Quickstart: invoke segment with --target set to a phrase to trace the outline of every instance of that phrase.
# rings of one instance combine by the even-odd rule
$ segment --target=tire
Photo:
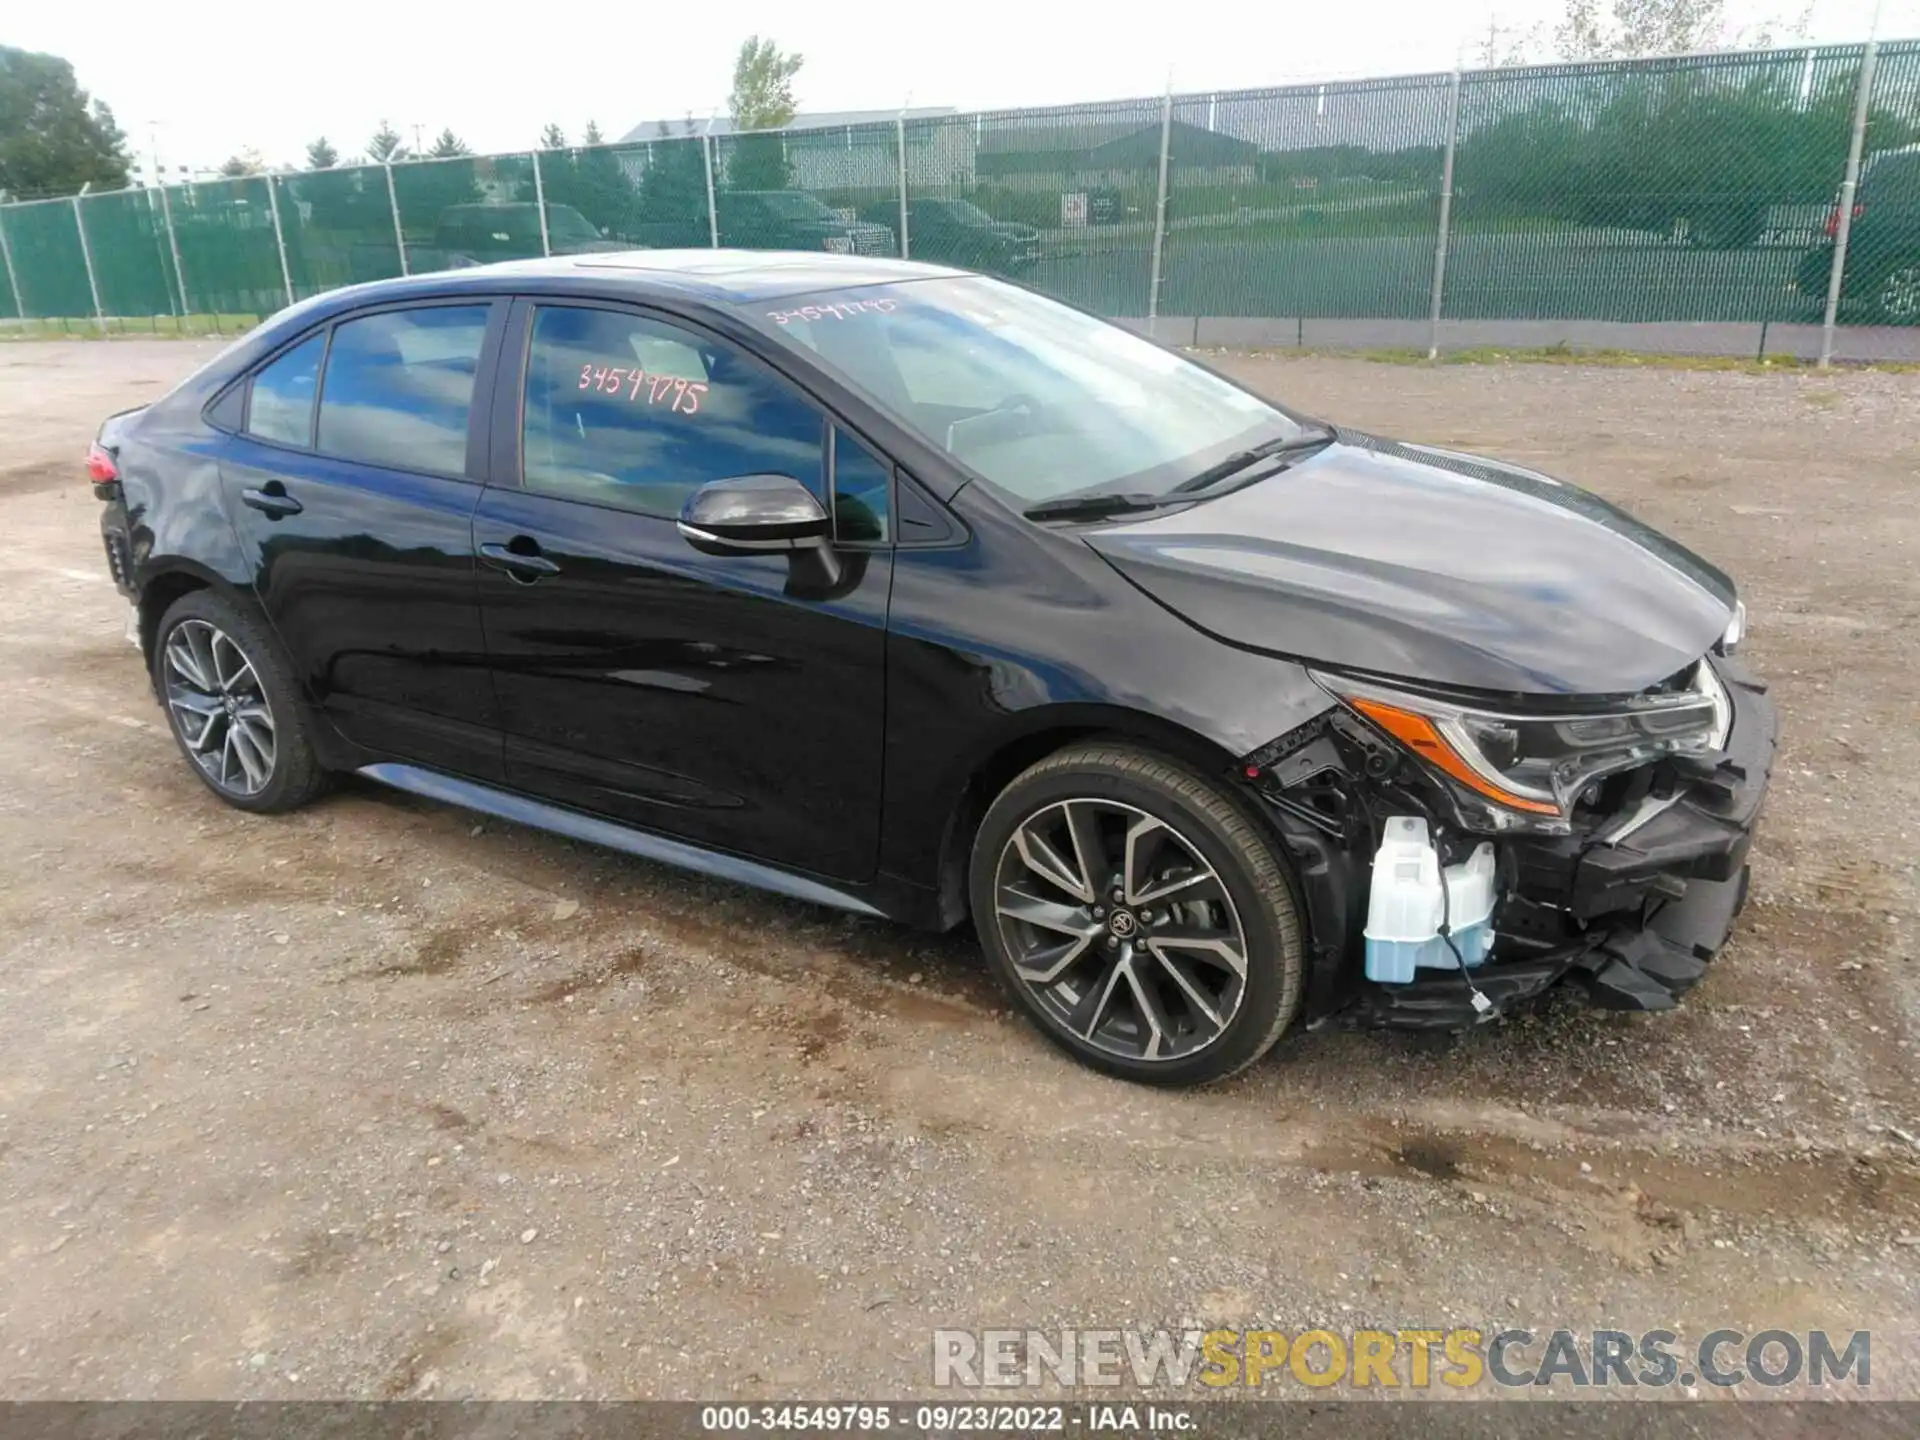
[[[1908,259],[1893,263],[1875,278],[1873,285],[1873,317],[1881,323],[1901,325],[1920,325],[1920,260]]]
[[[974,841],[968,882],[975,925],[990,967],[1016,1005],[1048,1039],[1087,1065],[1122,1078],[1167,1087],[1220,1081],[1253,1063],[1274,1045],[1299,1008],[1303,963],[1302,934],[1294,888],[1256,822],[1227,792],[1173,760],[1117,742],[1092,742],[1069,747],[1033,765],[1010,783],[988,809]]]
[[[1824,299],[1829,287],[1834,248],[1830,243],[1808,251],[1801,259],[1796,270],[1795,291],[1808,299]]]
[[[321,795],[330,781],[308,738],[310,722],[281,651],[257,619],[219,592],[202,588],[182,596],[161,616],[152,653],[152,679],[177,743],[192,772],[220,799],[238,808],[258,813],[279,813],[299,808]]]

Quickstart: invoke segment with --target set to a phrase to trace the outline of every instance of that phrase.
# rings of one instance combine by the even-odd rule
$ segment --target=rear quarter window
[[[246,433],[266,441],[305,448],[312,443],[313,413],[326,337],[323,331],[290,348],[257,372],[251,380],[247,406]]]

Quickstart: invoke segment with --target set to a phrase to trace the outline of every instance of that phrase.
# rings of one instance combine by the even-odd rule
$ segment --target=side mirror
[[[830,517],[812,493],[795,478],[777,474],[760,474],[720,479],[704,485],[686,500],[677,527],[692,547],[704,554],[723,556],[815,550],[826,547],[831,531]]]

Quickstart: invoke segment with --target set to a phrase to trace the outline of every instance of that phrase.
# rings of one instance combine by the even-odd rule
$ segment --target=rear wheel
[[[1057,1044],[1088,1065],[1125,1078],[1164,1085],[1198,1084],[1232,1075],[1271,1049],[1298,1007],[1303,947],[1294,897],[1277,857],[1251,818],[1225,792],[1171,760],[1131,747],[1097,743],[1073,747],[1036,764],[1012,782],[990,808],[975,841],[969,882],[975,923],[990,964],[1017,1005]]]
[[[165,612],[158,626],[152,660],[155,684],[178,745],[198,777],[220,798],[239,808],[259,812],[287,811],[308,803],[325,789],[328,780],[311,746],[294,683],[264,627],[234,603],[212,590],[198,590],[181,597]]]

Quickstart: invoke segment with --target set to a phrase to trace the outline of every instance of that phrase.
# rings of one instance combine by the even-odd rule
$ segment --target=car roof
[[[966,273],[949,267],[893,259],[806,251],[756,251],[725,249],[663,249],[604,252],[504,262],[359,285],[327,293],[314,308],[331,309],[414,297],[425,298],[524,286],[529,293],[570,293],[617,298],[671,298],[722,305],[749,303],[813,292],[956,276]]]
[[[1920,143],[1878,152],[1868,157],[1862,168],[1859,180],[1862,185],[1876,177],[1882,180],[1890,174],[1899,174],[1920,164]]]

